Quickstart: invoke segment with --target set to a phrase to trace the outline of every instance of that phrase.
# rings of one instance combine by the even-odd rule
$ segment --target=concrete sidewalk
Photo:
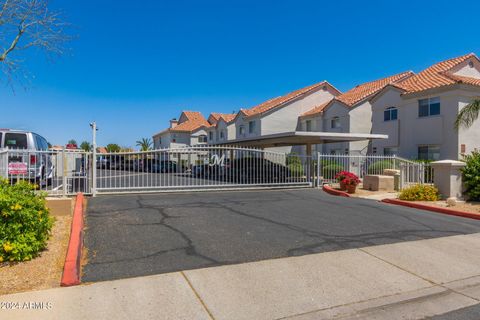
[[[102,282],[74,287],[0,296],[0,319],[226,319],[331,319],[417,319],[441,314],[480,303],[480,234],[470,234],[331,252],[226,266],[171,273],[160,275]],[[26,302],[45,303],[42,310],[5,310],[19,301],[19,308]]]

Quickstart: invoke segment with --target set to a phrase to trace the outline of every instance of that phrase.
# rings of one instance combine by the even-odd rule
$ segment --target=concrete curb
[[[346,192],[334,189],[331,187],[327,185],[323,185],[322,189],[323,191],[332,195],[346,197],[352,197]]]
[[[84,196],[82,193],[78,193],[76,197],[75,208],[74,208],[72,224],[70,238],[61,282],[61,286],[71,286],[80,284],[80,264],[82,255],[83,241],[83,226],[84,228],[83,209]]]
[[[471,213],[471,212],[460,211],[452,209],[447,208],[437,207],[406,201],[401,200],[397,199],[382,199],[381,202],[398,205],[419,209],[440,213],[450,215],[463,217],[473,219],[480,220],[480,214]]]

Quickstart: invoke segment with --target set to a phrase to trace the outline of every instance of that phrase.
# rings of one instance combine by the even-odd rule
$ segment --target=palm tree
[[[140,140],[136,141],[136,145],[140,147],[141,149],[141,151],[147,151],[152,149],[152,146],[153,144],[150,138],[143,138]]]
[[[458,131],[461,127],[468,128],[477,120],[480,114],[480,98],[476,98],[478,99],[475,99],[461,110],[457,116],[455,123],[455,127]]]
[[[118,144],[112,143],[106,146],[107,151],[111,153],[115,152],[119,152],[121,151],[121,147]]]
[[[92,150],[92,146],[89,142],[85,141],[83,141],[80,145],[80,149],[84,150],[84,151],[88,152]]]

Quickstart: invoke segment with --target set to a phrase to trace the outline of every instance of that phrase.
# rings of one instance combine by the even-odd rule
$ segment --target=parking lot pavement
[[[363,199],[335,197],[314,189],[299,189],[293,190],[189,193],[107,196],[99,196],[89,200],[86,221],[85,245],[88,249],[88,262],[83,270],[83,282],[115,279],[253,261],[383,244],[480,232],[480,221],[438,214],[404,207],[394,206]]]

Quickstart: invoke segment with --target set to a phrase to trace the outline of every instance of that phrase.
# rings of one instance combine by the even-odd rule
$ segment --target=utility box
[[[394,178],[393,176],[381,175],[365,175],[363,181],[363,188],[372,191],[386,191],[390,192],[394,191]]]

